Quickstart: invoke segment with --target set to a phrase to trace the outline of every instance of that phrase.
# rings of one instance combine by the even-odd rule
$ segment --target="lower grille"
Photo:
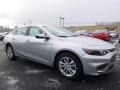
[[[111,52],[115,51],[115,48],[111,49],[108,50]]]
[[[114,65],[113,65],[109,67],[108,70],[108,71],[114,67]]]
[[[115,55],[111,58],[110,62],[113,63],[116,61],[116,55]]]
[[[98,66],[97,65],[97,70],[99,70],[104,69],[107,65],[108,64],[103,64]]]

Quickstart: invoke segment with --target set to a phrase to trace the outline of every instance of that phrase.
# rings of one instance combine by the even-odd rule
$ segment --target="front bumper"
[[[113,71],[115,67],[116,59],[116,51],[112,52],[104,56],[95,56],[89,55],[87,54],[82,57],[82,62],[83,66],[84,74],[97,75],[108,73]]]
[[[119,36],[117,35],[111,35],[112,38],[117,38]]]

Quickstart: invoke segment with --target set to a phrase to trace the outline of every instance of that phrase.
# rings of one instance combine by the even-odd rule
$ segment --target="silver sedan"
[[[114,46],[104,41],[90,37],[78,36],[74,35],[73,33],[68,30],[62,28],[50,26],[34,25],[29,25],[27,26],[23,26],[14,30],[10,33],[4,38],[4,42],[5,50],[9,59],[11,60],[15,60],[17,56],[18,57],[21,57],[29,59],[37,62],[42,63],[47,65],[56,67],[59,73],[67,78],[71,79],[72,78],[76,78],[80,77],[84,74],[97,75],[104,74],[110,72],[114,69],[116,57],[116,51]]]

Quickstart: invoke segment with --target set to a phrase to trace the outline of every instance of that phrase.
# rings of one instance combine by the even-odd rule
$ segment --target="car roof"
[[[36,26],[40,27],[47,26],[56,26],[54,25],[47,25],[35,24],[29,24],[25,25],[22,25],[17,28],[20,28],[30,26]]]

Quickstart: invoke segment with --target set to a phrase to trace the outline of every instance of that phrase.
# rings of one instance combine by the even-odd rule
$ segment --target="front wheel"
[[[14,55],[14,51],[11,45],[7,45],[6,50],[7,57],[11,60],[15,60],[16,58],[15,53]]]
[[[78,58],[73,54],[69,53],[64,53],[60,55],[59,55],[57,59],[57,68],[60,74],[67,78],[71,79],[76,78],[80,78],[81,77],[83,72],[82,65]]]

